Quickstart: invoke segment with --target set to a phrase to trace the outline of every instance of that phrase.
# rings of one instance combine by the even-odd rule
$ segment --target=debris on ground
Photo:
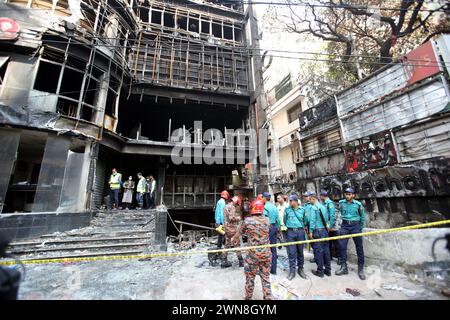
[[[355,297],[358,296],[362,295],[361,294],[357,289],[346,288],[346,293],[350,294]]]
[[[416,297],[418,292],[413,290],[407,289],[406,289],[395,284],[386,284],[382,286],[383,289],[388,290],[393,290],[401,292],[405,294],[406,296],[411,298]]]

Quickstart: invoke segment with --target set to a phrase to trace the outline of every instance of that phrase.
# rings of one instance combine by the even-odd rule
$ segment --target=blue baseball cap
[[[303,195],[304,197],[308,197],[311,196],[311,192],[310,191],[306,191]]]
[[[324,190],[321,190],[320,195],[323,196],[328,196],[329,195],[328,191]]]
[[[317,194],[315,192],[311,192],[310,191],[309,196],[317,198]]]
[[[347,188],[346,190],[345,188],[345,193],[355,194],[355,190],[352,188]]]
[[[289,201],[297,201],[298,202],[299,201],[299,197],[298,196],[294,194],[295,195],[290,195],[289,197]]]
[[[263,199],[264,198],[270,199],[271,198],[271,194],[269,192],[265,192],[261,195],[263,195]]]

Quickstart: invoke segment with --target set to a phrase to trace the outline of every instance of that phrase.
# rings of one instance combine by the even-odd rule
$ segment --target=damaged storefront
[[[298,166],[301,190],[328,190],[335,200],[342,199],[345,188],[353,187],[370,213],[370,227],[390,227],[413,221],[434,221],[447,218],[450,206],[449,161],[449,146],[450,119],[449,115],[450,95],[447,71],[440,59],[440,55],[448,45],[448,36],[441,36],[439,40],[426,43],[395,63],[385,67],[329,100],[301,114],[301,145],[305,161]],[[415,60],[422,60],[424,56],[433,57],[428,65],[416,65]]]

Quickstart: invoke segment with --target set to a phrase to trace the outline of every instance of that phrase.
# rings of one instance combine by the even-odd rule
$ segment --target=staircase
[[[35,239],[24,241],[11,243],[8,252],[23,260],[73,258],[77,258],[97,256],[130,255],[142,254],[154,243],[156,210],[130,211],[122,210],[124,211],[105,211],[97,213],[92,220],[90,226],[83,228],[60,233],[59,232],[41,236]]]

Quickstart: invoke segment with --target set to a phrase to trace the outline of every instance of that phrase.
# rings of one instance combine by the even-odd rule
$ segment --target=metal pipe
[[[184,222],[176,220],[173,222],[183,225],[191,226],[200,228],[208,230],[215,230],[215,228],[203,226],[195,224]]]

